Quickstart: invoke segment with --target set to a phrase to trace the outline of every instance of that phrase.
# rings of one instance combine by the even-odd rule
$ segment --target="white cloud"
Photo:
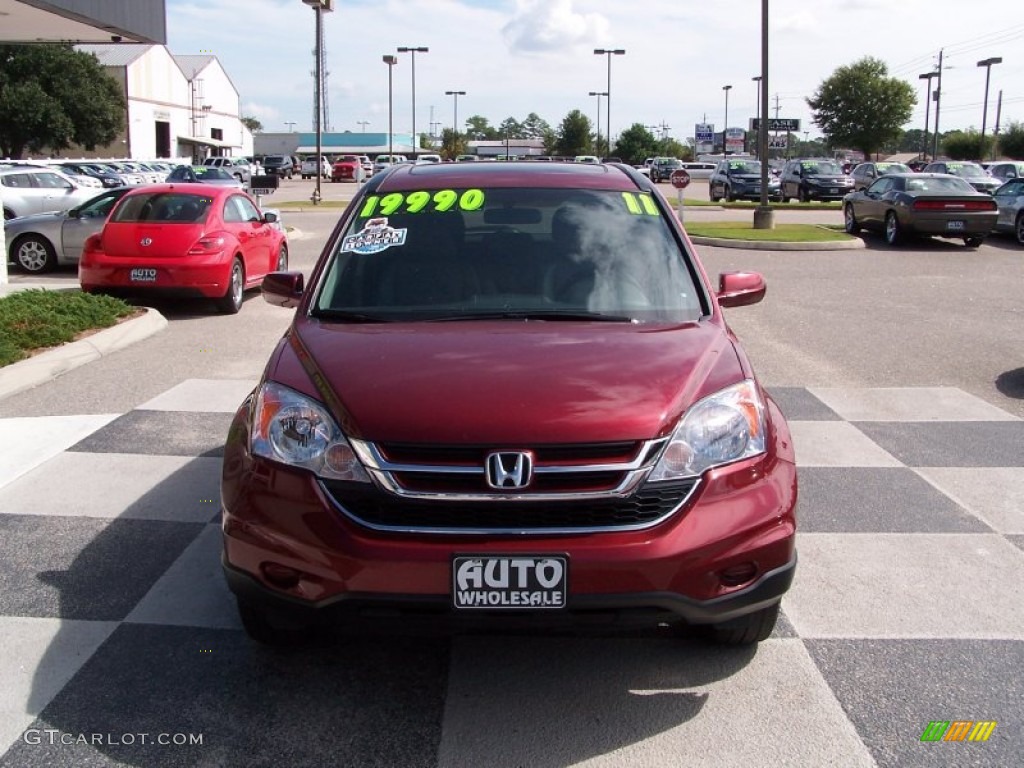
[[[516,13],[513,19],[505,25],[502,31],[506,41],[512,51],[527,53],[565,52],[572,49],[601,42],[607,38],[610,25],[606,17],[597,13],[578,13],[573,10],[572,0],[518,0]]]
[[[253,102],[244,102],[241,107],[242,115],[255,117],[264,123],[271,120],[275,121],[279,119],[281,115],[280,111],[276,108],[272,106]]]

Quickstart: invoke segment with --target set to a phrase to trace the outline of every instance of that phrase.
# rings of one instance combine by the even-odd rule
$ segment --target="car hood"
[[[731,179],[750,183],[753,182],[760,182],[761,178],[760,174],[752,174],[745,173],[741,174],[731,174],[729,175]],[[769,173],[769,175],[769,182],[773,179]]]
[[[806,177],[820,183],[834,183],[838,184],[845,183],[852,177],[841,175],[828,174],[826,175],[813,175]]]
[[[67,211],[56,211],[50,212],[32,214],[8,220],[4,225],[8,238],[15,231],[21,231],[59,223],[68,217]]]
[[[647,439],[668,434],[693,401],[744,378],[742,367],[727,331],[715,322],[704,321],[672,326],[641,326],[613,323],[499,321],[389,324],[340,324],[303,320],[291,331],[319,368],[337,400],[336,416],[347,433],[367,440],[386,441],[506,444],[589,442]],[[268,377],[324,401],[299,362],[294,339],[288,339],[268,367]]]

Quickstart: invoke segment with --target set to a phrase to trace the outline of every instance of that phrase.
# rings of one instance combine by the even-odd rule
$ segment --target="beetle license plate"
[[[133,282],[155,282],[157,278],[157,270],[153,268],[132,268],[129,274],[129,279]]]
[[[512,556],[454,556],[452,568],[452,596],[454,608],[495,610],[510,609],[563,609],[566,603],[568,567],[567,557],[561,556],[539,555],[516,555]]]
[[[951,220],[947,222],[947,230],[952,231],[959,231],[963,230],[965,226],[965,222],[962,220]]]

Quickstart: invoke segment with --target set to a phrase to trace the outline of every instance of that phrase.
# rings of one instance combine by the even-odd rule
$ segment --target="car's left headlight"
[[[744,380],[707,397],[694,404],[680,421],[648,479],[653,482],[697,476],[710,468],[727,464],[764,453],[766,449],[765,424],[765,405],[753,380]]]

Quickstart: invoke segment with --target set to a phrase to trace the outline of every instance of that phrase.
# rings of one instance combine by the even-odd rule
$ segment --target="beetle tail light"
[[[192,256],[217,254],[222,250],[226,240],[220,236],[205,236],[199,238],[193,246],[189,249],[188,254]]]

